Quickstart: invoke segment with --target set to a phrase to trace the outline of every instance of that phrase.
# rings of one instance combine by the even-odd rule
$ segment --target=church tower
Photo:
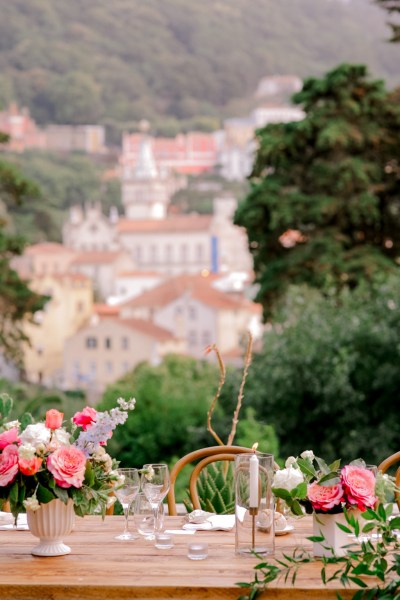
[[[160,173],[157,168],[152,149],[152,144],[150,136],[148,134],[148,122],[143,122],[141,128],[143,133],[140,145],[136,163],[133,167],[125,167],[122,176],[122,201],[127,218],[136,220],[151,219],[165,219],[171,194],[171,182],[168,176],[164,173]]]

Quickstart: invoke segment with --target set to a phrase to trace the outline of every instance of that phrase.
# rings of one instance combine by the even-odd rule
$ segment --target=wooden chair
[[[199,460],[194,467],[190,477],[189,486],[189,494],[194,509],[200,509],[201,507],[197,489],[197,480],[200,473],[204,467],[213,462],[220,461],[233,461],[237,454],[253,452],[250,448],[238,446],[214,446],[196,450],[189,453],[177,461],[170,472],[170,489],[167,496],[168,507],[169,515],[176,516],[177,514],[175,495],[175,483],[178,475],[185,466]]]
[[[397,463],[400,463],[400,451],[399,451],[391,455],[381,462],[378,466],[378,471],[384,473],[391,467]],[[400,466],[396,469],[395,477],[395,481],[397,488],[400,488]],[[400,510],[400,492],[395,492],[395,498]]]

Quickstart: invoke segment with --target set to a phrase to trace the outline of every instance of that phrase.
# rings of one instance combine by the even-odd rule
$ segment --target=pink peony
[[[320,485],[315,481],[308,486],[308,497],[311,502],[314,509],[326,512],[340,504],[343,499],[344,492],[341,484],[338,484],[330,486],[324,486]]]
[[[81,426],[84,431],[91,427],[96,420],[97,414],[96,410],[90,407],[85,407],[82,412],[77,412],[72,419],[72,420],[77,426]]]
[[[46,412],[46,419],[45,423],[46,427],[52,430],[53,430],[57,429],[61,427],[64,415],[64,413],[62,413],[55,409],[51,409]]]
[[[15,426],[15,428],[10,429],[0,434],[0,450],[2,450],[7,446],[14,443],[15,442],[19,443],[20,441],[18,437],[18,430]]]
[[[65,488],[74,487],[78,488],[82,487],[85,474],[86,458],[83,452],[79,449],[73,446],[68,447],[62,446],[53,453],[48,456],[47,461],[48,470],[52,473],[56,482],[60,487]]]
[[[347,465],[341,471],[341,480],[346,496],[346,502],[351,505],[356,506],[359,510],[364,511],[368,508],[373,508],[377,500],[375,493],[375,475],[369,470],[362,467]]]
[[[3,452],[0,456],[0,487],[5,486],[14,481],[15,477],[17,476],[18,470],[18,447],[12,444],[4,448]]]
[[[43,459],[38,457],[34,457],[31,459],[19,459],[19,468],[20,472],[24,475],[30,476],[36,474],[40,467],[42,463]]]

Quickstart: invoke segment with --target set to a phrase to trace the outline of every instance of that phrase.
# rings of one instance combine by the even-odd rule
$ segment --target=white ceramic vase
[[[318,536],[323,535],[325,539],[323,542],[313,542],[313,553],[315,557],[332,557],[331,547],[337,556],[344,556],[348,550],[344,546],[349,545],[352,541],[348,534],[340,529],[337,525],[339,523],[348,527],[348,525],[344,513],[331,514],[317,513],[313,513],[313,535]],[[330,547],[325,549],[324,546]]]
[[[63,538],[70,533],[73,527],[75,515],[73,502],[71,498],[66,505],[60,499],[55,499],[46,504],[41,504],[40,508],[36,511],[27,510],[27,521],[31,533],[40,539],[40,543],[30,550],[32,554],[38,556],[58,556],[67,554],[71,552],[71,548],[63,543]]]

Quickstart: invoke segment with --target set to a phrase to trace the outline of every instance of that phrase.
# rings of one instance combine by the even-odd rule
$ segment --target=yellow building
[[[66,340],[70,337],[91,317],[93,305],[93,292],[91,280],[85,275],[70,273],[57,275],[45,275],[31,280],[30,287],[38,293],[50,296],[50,299],[42,311],[37,312],[34,316],[34,323],[26,323],[24,330],[31,344],[24,347],[24,362],[27,379],[32,382],[40,382],[46,385],[63,387],[63,351]]]

